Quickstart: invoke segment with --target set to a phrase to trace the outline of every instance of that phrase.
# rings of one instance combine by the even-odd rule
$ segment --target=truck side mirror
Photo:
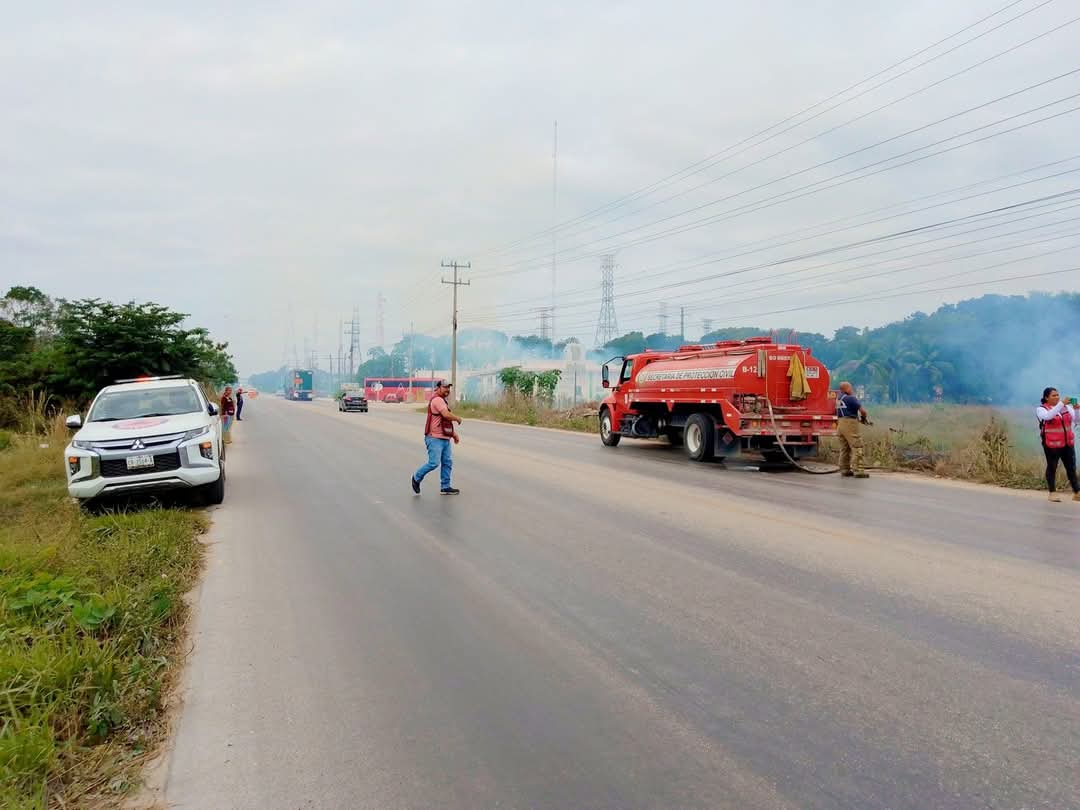
[[[212,403],[208,403],[207,408],[208,415],[215,416],[218,414],[218,409],[216,405]]]
[[[609,369],[607,365],[603,365],[601,370],[602,382],[602,387],[606,389],[610,388]]]
[[[65,421],[65,426],[71,430],[79,430],[82,426],[82,420],[80,415],[76,414],[67,417]]]

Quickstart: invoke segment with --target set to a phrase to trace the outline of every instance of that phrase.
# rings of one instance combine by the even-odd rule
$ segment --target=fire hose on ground
[[[788,451],[780,432],[771,403],[770,399],[766,397],[765,399],[774,433],[778,445],[782,453],[793,466],[809,474],[823,475],[839,473],[840,469],[838,465],[828,469],[812,469],[796,461]],[[873,424],[867,420],[863,423],[869,425]],[[872,467],[868,469],[877,469]]]

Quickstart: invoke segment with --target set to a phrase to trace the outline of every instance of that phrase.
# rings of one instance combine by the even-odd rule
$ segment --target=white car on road
[[[208,504],[219,504],[224,500],[225,470],[221,429],[216,406],[208,401],[196,381],[182,378],[148,377],[104,387],[96,396],[87,413],[85,423],[79,415],[67,417],[67,427],[77,430],[64,453],[69,495],[84,501],[114,495],[182,489],[196,490]]]

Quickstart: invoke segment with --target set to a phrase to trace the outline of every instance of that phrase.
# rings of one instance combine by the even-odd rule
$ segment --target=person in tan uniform
[[[863,479],[869,477],[864,467],[864,450],[861,432],[861,425],[868,422],[868,414],[854,394],[852,385],[846,381],[839,384],[840,394],[837,399],[838,433],[841,444],[840,469],[843,476]]]

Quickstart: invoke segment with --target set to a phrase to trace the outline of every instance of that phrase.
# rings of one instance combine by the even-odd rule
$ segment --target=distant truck
[[[313,382],[313,372],[310,370],[294,370],[290,372],[285,385],[285,395],[287,399],[297,401],[311,401],[314,389]]]

